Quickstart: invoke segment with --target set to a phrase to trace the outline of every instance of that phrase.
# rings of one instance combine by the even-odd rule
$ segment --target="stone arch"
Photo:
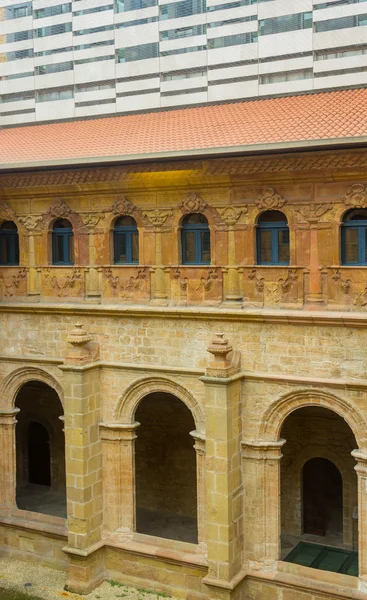
[[[260,427],[260,439],[264,441],[274,441],[279,439],[281,429],[285,420],[291,413],[300,408],[310,406],[317,406],[328,409],[337,414],[344,419],[349,426],[356,439],[359,449],[362,450],[367,448],[367,437],[363,427],[364,419],[362,415],[356,410],[345,400],[328,392],[310,389],[312,390],[299,390],[282,396],[272,403],[265,412],[261,420]]]
[[[149,394],[160,392],[171,394],[183,402],[192,413],[197,431],[201,433],[205,433],[205,420],[203,411],[200,405],[191,393],[184,387],[169,379],[161,377],[146,377],[132,383],[126,390],[119,401],[115,411],[115,421],[118,422],[130,423],[134,421],[135,413],[140,401]]]
[[[327,460],[334,464],[339,471],[342,479],[343,487],[343,538],[345,544],[352,544],[352,531],[349,517],[355,504],[353,501],[358,499],[353,497],[353,484],[357,490],[356,474],[353,468],[348,468],[339,455],[323,445],[311,445],[304,448],[295,459],[292,465],[292,480],[297,481],[296,492],[296,496],[293,500],[296,505],[302,506],[302,473],[304,465],[310,460],[314,458],[322,458]],[[353,457],[350,456],[351,462],[353,462]],[[302,519],[302,514],[299,518]],[[299,525],[302,525],[301,520]]]
[[[25,384],[31,381],[39,381],[44,383],[53,389],[54,389],[58,396],[63,407],[64,404],[63,397],[63,389],[61,383],[49,372],[36,367],[21,367],[8,374],[3,381],[0,388],[0,399],[3,409],[14,409],[16,397],[21,387]]]

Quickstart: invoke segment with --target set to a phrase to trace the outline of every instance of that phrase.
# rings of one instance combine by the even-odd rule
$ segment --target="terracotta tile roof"
[[[194,154],[204,154],[219,148],[233,151],[237,148],[243,152],[269,147],[276,148],[278,144],[290,143],[292,147],[317,145],[317,141],[338,140],[345,138],[363,141],[363,136],[367,136],[367,88],[248,101],[111,117],[8,128],[0,131],[0,167],[52,164],[72,162],[98,162],[98,157],[105,159],[127,159]]]

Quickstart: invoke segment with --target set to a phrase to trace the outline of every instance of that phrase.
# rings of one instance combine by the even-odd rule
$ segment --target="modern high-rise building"
[[[19,3],[12,0],[0,0],[0,125],[8,125],[173,107],[357,86],[367,84],[367,5],[364,0],[296,0],[128,0],[31,0]]]

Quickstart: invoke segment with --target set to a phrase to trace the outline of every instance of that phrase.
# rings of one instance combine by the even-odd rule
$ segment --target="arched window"
[[[52,263],[55,265],[70,265],[74,264],[74,237],[71,223],[66,219],[58,219],[54,224],[53,228],[52,243]]]
[[[137,264],[139,261],[139,246],[137,225],[134,219],[129,216],[123,216],[116,220],[114,231],[114,264]]]
[[[186,216],[183,221],[182,226],[182,264],[210,264],[210,232],[208,222],[204,215],[198,213],[194,213]]]
[[[0,226],[0,265],[19,265],[19,240],[17,227],[14,222],[8,221],[4,221]]]
[[[367,229],[367,210],[363,209],[352,209],[345,214],[342,226],[342,263],[346,265],[367,265],[367,237],[366,233]]]
[[[279,265],[289,265],[289,230],[287,220],[285,216],[281,211],[273,211],[267,211],[260,215],[257,228],[257,260],[258,264]]]

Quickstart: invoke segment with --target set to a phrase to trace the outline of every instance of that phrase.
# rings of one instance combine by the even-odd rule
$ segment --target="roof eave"
[[[44,168],[68,167],[131,163],[142,162],[150,162],[154,160],[167,160],[206,157],[216,157],[230,155],[240,155],[261,154],[278,151],[282,152],[350,147],[359,147],[367,144],[367,136],[344,137],[282,142],[254,144],[238,146],[192,149],[128,155],[95,156],[85,157],[23,162],[24,163],[0,163],[0,171],[26,170]]]

